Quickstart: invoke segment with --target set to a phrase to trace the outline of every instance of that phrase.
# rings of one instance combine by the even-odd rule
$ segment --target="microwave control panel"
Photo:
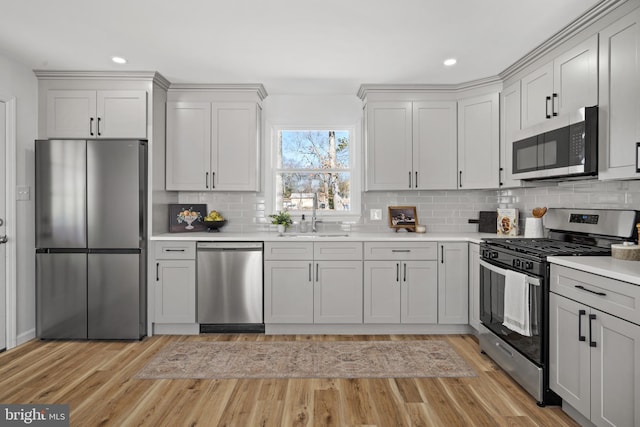
[[[585,156],[585,123],[583,120],[582,122],[576,123],[570,126],[569,153],[569,165],[571,166],[584,164]]]

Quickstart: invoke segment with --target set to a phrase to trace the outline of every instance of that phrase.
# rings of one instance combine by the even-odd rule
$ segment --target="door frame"
[[[5,187],[6,211],[5,215],[6,233],[9,238],[6,244],[6,349],[9,350],[17,345],[17,268],[16,216],[16,154],[17,114],[15,97],[0,93],[0,101],[5,103],[6,132],[5,137]]]

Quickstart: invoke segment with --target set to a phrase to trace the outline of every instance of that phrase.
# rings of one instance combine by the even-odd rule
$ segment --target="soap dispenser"
[[[303,214],[300,221],[299,228],[301,233],[306,233],[307,231],[307,223],[305,220],[305,215]]]

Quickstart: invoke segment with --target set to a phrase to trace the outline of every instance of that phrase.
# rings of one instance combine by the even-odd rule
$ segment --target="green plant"
[[[272,218],[272,224],[284,225],[286,229],[288,227],[293,223],[290,215],[289,212],[285,211],[281,211],[280,213],[274,214],[269,215],[270,218]]]

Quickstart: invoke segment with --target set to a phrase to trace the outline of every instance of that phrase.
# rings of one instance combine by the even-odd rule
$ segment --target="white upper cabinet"
[[[456,122],[457,114],[455,102],[413,102],[413,189],[455,189],[457,184],[456,170],[457,160],[457,129]]]
[[[521,82],[518,81],[502,90],[500,97],[500,187],[504,188],[513,187],[517,187],[521,185],[521,181],[512,177],[513,149],[513,144],[515,132],[521,130]]]
[[[376,102],[367,104],[366,110],[367,118],[366,163],[366,190],[403,190],[412,188],[411,176],[412,172],[412,102]]]
[[[458,101],[458,188],[469,189],[498,188],[499,184],[499,97],[498,92]]]
[[[551,62],[522,78],[522,129],[527,128],[559,115],[572,112],[582,107],[598,105],[598,36],[595,35],[556,58]]]
[[[46,103],[46,137],[51,138],[130,138],[145,139],[147,135],[147,95],[145,90],[66,90],[48,90]]]
[[[167,145],[166,190],[201,191],[219,190],[224,191],[258,191],[258,182],[259,118],[259,105],[251,102],[167,102]]]
[[[446,189],[456,188],[456,102],[369,102],[366,107],[366,190]]]
[[[640,9],[636,9],[600,32],[600,51],[599,158],[599,179],[620,179],[640,177],[636,170],[636,143],[640,142],[640,60]]]

